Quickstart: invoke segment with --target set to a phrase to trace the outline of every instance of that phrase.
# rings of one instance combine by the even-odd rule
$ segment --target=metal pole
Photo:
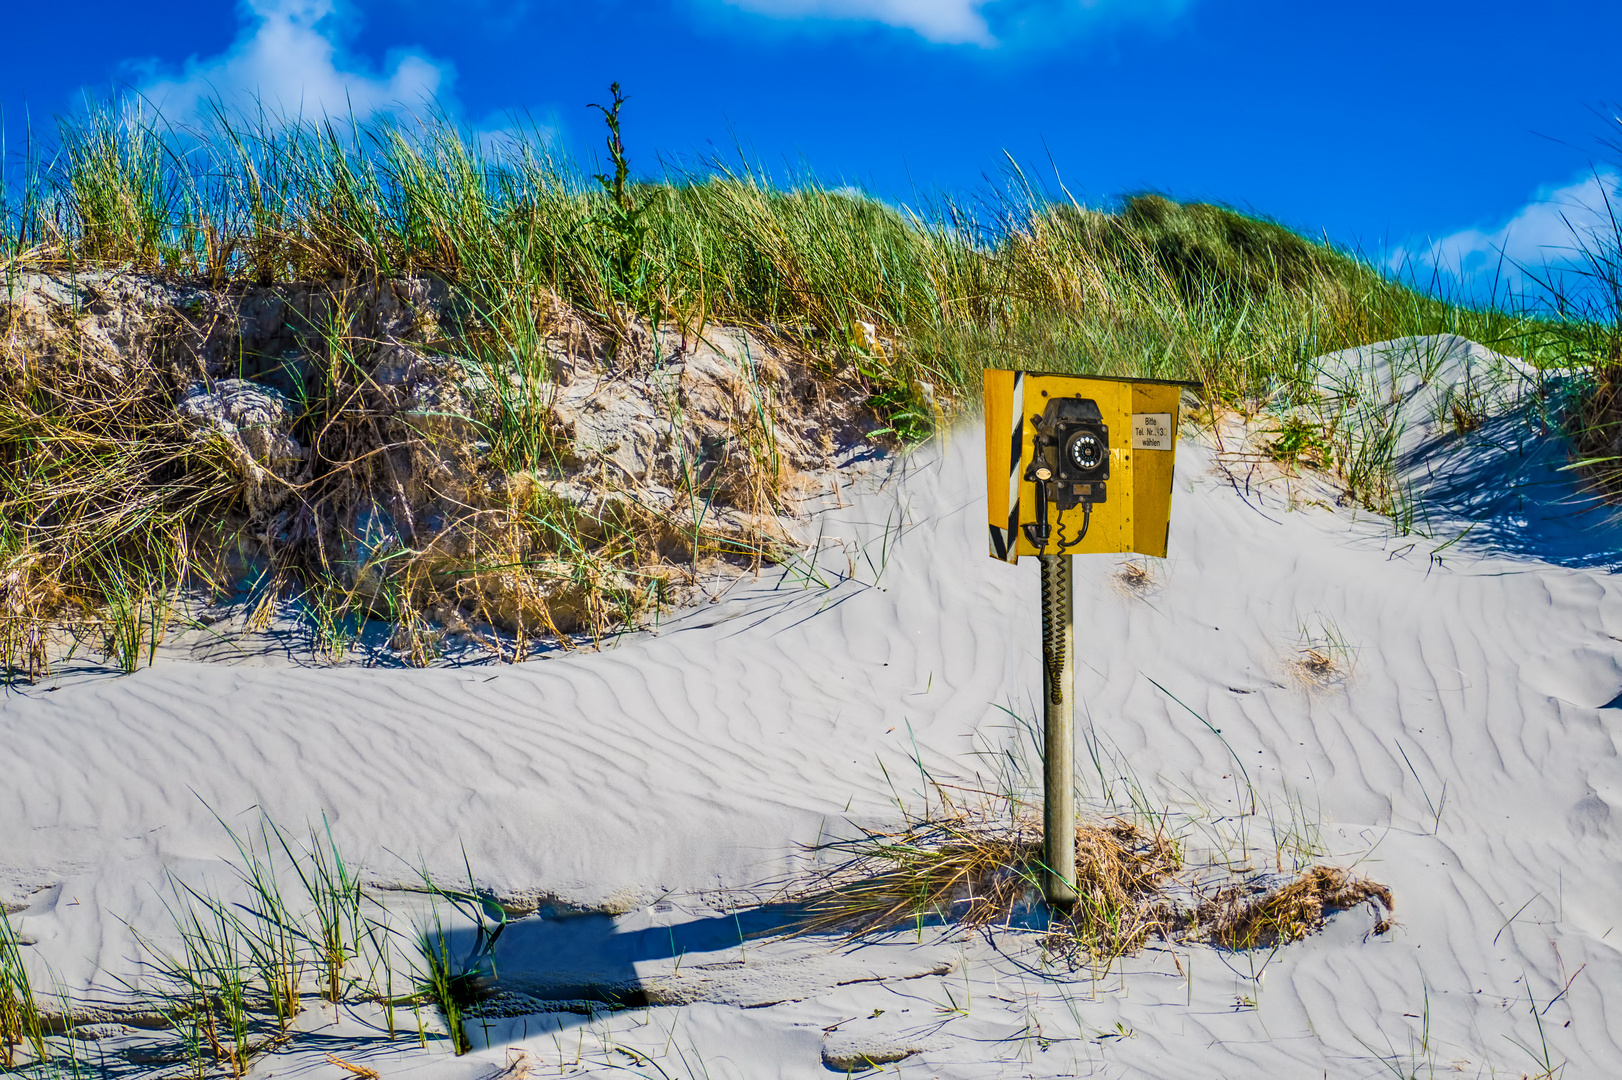
[[[1075,818],[1074,737],[1072,704],[1073,668],[1073,599],[1070,555],[1039,555],[1041,584],[1044,715],[1044,821],[1045,863],[1048,869],[1045,897],[1051,905],[1068,907],[1078,900],[1074,882],[1076,822]]]

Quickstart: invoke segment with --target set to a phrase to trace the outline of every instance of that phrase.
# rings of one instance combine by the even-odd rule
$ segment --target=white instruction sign
[[[1133,449],[1173,450],[1173,434],[1170,413],[1133,413],[1132,418],[1133,435],[1131,445]]]

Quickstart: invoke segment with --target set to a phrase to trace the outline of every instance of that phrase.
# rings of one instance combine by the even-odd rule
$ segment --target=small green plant
[[[1437,798],[1433,800],[1429,789],[1420,778],[1406,750],[1398,741],[1397,747],[1409,771],[1419,786],[1433,820],[1432,835],[1438,834],[1441,817],[1446,806],[1448,783],[1444,779]]]
[[[1303,795],[1285,788],[1283,814],[1270,805],[1268,819],[1272,834],[1276,870],[1285,872],[1287,858],[1289,871],[1297,871],[1327,853],[1322,840],[1322,811],[1320,806],[1308,811]]]
[[[610,84],[611,101],[609,105],[591,104],[601,112],[608,131],[605,142],[614,170],[612,176],[598,173],[594,178],[609,197],[608,207],[597,220],[606,234],[607,278],[612,284],[615,297],[630,302],[635,310],[643,310],[649,298],[649,283],[641,260],[647,229],[644,217],[650,205],[646,197],[640,200],[633,195],[629,185],[630,170],[621,132],[621,109],[627,101],[618,82]],[[617,311],[604,312],[623,335],[624,325]],[[661,313],[655,304],[650,313],[656,322]]]
[[[1302,416],[1288,414],[1280,419],[1278,427],[1267,433],[1272,435],[1267,445],[1268,453],[1277,461],[1319,469],[1326,467],[1332,459],[1330,438],[1320,426]]]
[[[1554,1080],[1562,1074],[1566,1065],[1565,1061],[1556,1062],[1549,1044],[1548,1034],[1541,1019],[1548,1006],[1540,1010],[1532,993],[1529,980],[1522,979],[1526,982],[1529,1011],[1534,1021],[1539,1041],[1535,1047],[1506,1034],[1505,1038],[1522,1050],[1533,1060],[1539,1071],[1533,1075],[1534,1080]]]
[[[366,981],[373,989],[375,998],[383,1009],[389,1038],[393,1040],[397,1029],[396,1010],[401,1002],[395,996],[394,955],[390,939],[391,929],[383,922],[369,918],[366,922],[366,954],[371,958]],[[381,970],[381,982],[378,977]]]
[[[164,595],[160,576],[147,573],[127,574],[118,572],[130,568],[114,566],[114,575],[99,584],[107,602],[103,618],[103,654],[114,661],[123,672],[130,673],[140,668],[143,658],[150,665],[165,635],[171,616],[169,597]]]
[[[242,923],[228,906],[171,877],[171,887],[187,899],[181,909],[171,909],[182,943],[181,953],[163,957],[157,970],[171,988],[165,1010],[184,1037],[195,1065],[201,1070],[205,1061],[228,1068],[234,1076],[241,1077],[248,1067],[250,1029],[252,1025],[252,965]]]
[[[587,107],[598,109],[602,114],[607,127],[606,146],[614,166],[613,178],[599,173],[595,178],[611,196],[614,204],[624,211],[629,211],[632,204],[626,187],[629,174],[629,165],[622,141],[620,113],[626,101],[618,81],[610,84],[611,104],[607,106],[594,103]]]
[[[1245,806],[1250,814],[1255,814],[1257,805],[1257,793],[1246,766],[1221,731],[1207,719],[1187,705],[1154,679],[1148,678],[1149,682],[1197,720],[1222,743],[1236,767],[1231,774],[1234,789],[1236,806]]]
[[[1389,515],[1393,506],[1397,449],[1403,430],[1403,416],[1398,404],[1384,399],[1378,386],[1364,384],[1371,374],[1355,370],[1342,376],[1331,401],[1336,420],[1327,435],[1333,468],[1346,486],[1345,498],[1377,512]]]
[[[397,938],[412,938],[361,887],[352,862],[344,856],[325,817],[302,844],[263,815],[252,832],[239,833],[216,815],[237,850],[228,867],[246,896],[227,900],[205,887],[170,874],[165,902],[173,921],[175,946],[161,946],[139,932],[147,977],[127,987],[147,1000],[166,1020],[193,1075],[200,1079],[218,1071],[241,1078],[257,1057],[289,1038],[307,993],[326,1003],[370,1001],[381,1005],[391,1039],[396,1032],[396,1009],[432,1003],[440,1007],[457,1053],[468,1052],[467,1010],[482,997],[495,974],[494,950],[507,922],[503,909],[473,886],[470,866],[467,889],[443,888],[424,870],[420,876],[431,907],[415,938],[421,965],[412,964],[413,993],[396,995]],[[20,1068],[18,1047],[26,1048],[37,1063],[55,1060],[20,951],[21,942],[4,911],[0,909],[0,1067]],[[472,927],[471,941],[460,950],[446,916]],[[79,1076],[70,1030],[66,1070]],[[62,1012],[71,1028],[73,1008],[64,996]],[[280,882],[296,880],[293,901]]]
[[[269,859],[271,826],[268,821],[261,820],[259,847],[248,845],[231,833],[243,861],[234,868],[249,889],[252,898],[238,907],[249,917],[240,921],[242,936],[250,955],[250,961],[267,996],[278,1026],[285,1031],[299,1010],[301,946],[307,939],[304,931],[284,900],[274,867]]]

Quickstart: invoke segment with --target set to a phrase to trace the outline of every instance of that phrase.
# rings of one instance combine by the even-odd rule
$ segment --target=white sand
[[[418,861],[454,882],[467,858],[479,883],[506,898],[624,913],[513,922],[500,961],[509,987],[546,994],[571,984],[641,988],[670,1004],[590,1018],[567,1012],[511,1017],[473,1035],[493,1047],[454,1059],[445,1042],[382,1041],[354,1016],[257,1063],[253,1075],[347,1076],[324,1060],[329,1049],[392,1076],[488,1077],[525,1051],[531,1075],[656,1075],[726,1077],[822,1077],[843,1055],[917,1051],[887,1069],[918,1078],[1058,1076],[1246,1077],[1533,1074],[1566,1062],[1565,1077],[1622,1075],[1610,1010],[1622,1007],[1622,773],[1615,736],[1622,719],[1622,596],[1605,566],[1619,549],[1616,530],[1593,516],[1574,529],[1571,480],[1548,447],[1515,457],[1512,474],[1536,479],[1457,544],[1471,476],[1501,492],[1507,456],[1481,442],[1404,448],[1473,462],[1429,522],[1436,539],[1394,537],[1382,518],[1329,508],[1287,510],[1273,488],[1232,483],[1205,446],[1180,446],[1170,557],[1141,593],[1120,584],[1116,558],[1077,558],[1079,725],[1105,756],[1103,781],[1084,745],[1077,764],[1090,801],[1124,797],[1129,773],[1156,803],[1188,816],[1192,846],[1218,834],[1268,860],[1293,814],[1319,824],[1327,858],[1391,885],[1399,927],[1378,938],[1364,909],[1337,914],[1324,933],[1271,955],[1235,956],[1201,947],[1149,951],[1104,974],[1044,970],[1026,939],[904,935],[849,953],[816,941],[738,941],[765,922],[722,893],[783,876],[824,829],[898,818],[892,795],[923,805],[915,751],[939,778],[996,771],[987,752],[1029,741],[1008,713],[1036,714],[1038,622],[1034,560],[1012,569],[985,556],[982,443],[976,428],[900,464],[884,485],[823,516],[821,564],[833,587],[805,587],[780,571],[608,648],[526,663],[417,671],[230,666],[164,660],[130,677],[76,678],[13,691],[0,704],[0,892],[36,963],[78,994],[116,999],[138,951],[127,923],[163,939],[165,869],[226,892],[230,843],[209,810],[250,826],[255,805],[295,830],[326,812],[339,841],[377,882],[410,881]],[[1299,673],[1300,648],[1335,638],[1349,676],[1318,686]],[[1254,784],[1258,815],[1234,780],[1235,755]]]

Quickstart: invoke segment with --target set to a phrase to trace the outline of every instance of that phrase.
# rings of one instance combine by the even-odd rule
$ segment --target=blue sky
[[[90,93],[140,89],[182,119],[204,94],[255,90],[289,108],[383,110],[433,97],[471,125],[499,129],[515,111],[529,114],[579,157],[597,153],[601,121],[587,107],[619,79],[629,95],[624,128],[634,167],[645,172],[743,146],[751,157],[909,203],[938,190],[969,196],[1005,169],[1004,153],[1091,203],[1144,188],[1247,207],[1375,254],[1490,265],[1500,247],[1531,263],[1568,242],[1567,220],[1589,229],[1622,164],[1600,139],[1622,136],[1611,107],[1622,98],[1622,3],[1549,0],[1535,5],[1487,0],[1370,0],[1362,4],[1276,0],[600,0],[443,3],[435,0],[271,0],[12,5],[4,19],[12,46],[0,68],[0,103],[13,147],[26,117],[39,129]]]

